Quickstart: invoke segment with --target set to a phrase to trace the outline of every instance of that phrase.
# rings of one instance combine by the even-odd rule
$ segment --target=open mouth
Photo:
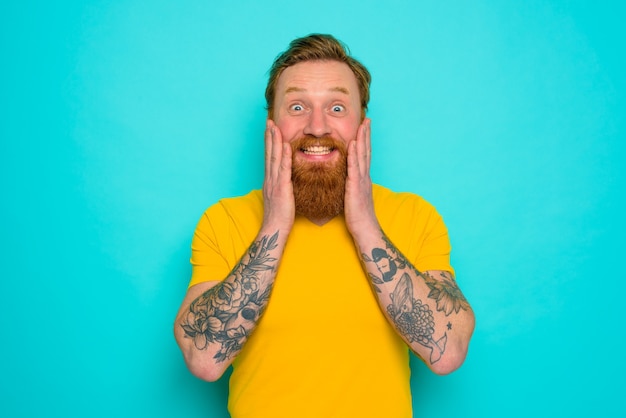
[[[326,155],[330,153],[334,150],[334,148],[329,146],[324,146],[316,145],[314,146],[303,147],[299,149],[305,154],[308,155],[313,155],[317,156]]]

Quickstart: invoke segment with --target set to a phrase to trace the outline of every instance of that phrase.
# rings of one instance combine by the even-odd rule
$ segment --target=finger
[[[267,127],[267,140],[268,144],[267,148],[266,165],[266,169],[270,180],[274,180],[277,178],[279,173],[282,155],[282,138],[280,134],[280,131],[273,121],[268,120]]]
[[[273,144],[272,145],[273,155],[273,159],[272,159],[274,178],[278,179],[280,174],[283,163],[284,153],[284,146],[280,129],[276,125],[272,123],[271,130]]]
[[[265,137],[265,168],[266,178],[271,172],[271,167],[272,145],[272,136],[271,131],[272,121],[268,118],[266,122]]]
[[[356,145],[357,141],[355,140],[349,142],[347,150],[347,175],[348,179],[356,179],[359,174],[359,165],[358,163]]]
[[[359,173],[362,177],[368,175],[369,169],[370,154],[371,148],[370,142],[369,127],[369,119],[365,119],[359,127],[356,144],[356,155],[358,163]]]
[[[290,143],[282,143],[282,157],[280,163],[280,179],[284,181],[290,182],[292,173],[292,149]]]
[[[364,140],[365,158],[364,157],[365,162],[364,167],[368,176],[369,174],[371,159],[372,150],[371,147],[371,121],[368,117],[364,120],[365,125],[364,134],[365,136]]]

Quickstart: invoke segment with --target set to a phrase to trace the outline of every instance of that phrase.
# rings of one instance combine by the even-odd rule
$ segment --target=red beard
[[[330,137],[319,138],[307,136],[291,142],[293,154],[293,165],[292,178],[296,213],[302,215],[311,220],[329,220],[342,213],[344,208],[345,184],[347,173],[347,153],[345,144]],[[299,150],[310,145],[330,146],[339,152],[341,158],[331,162],[304,162],[296,160],[296,155]]]

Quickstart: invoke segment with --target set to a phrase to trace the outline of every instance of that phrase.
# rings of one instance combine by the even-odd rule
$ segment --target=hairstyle
[[[369,100],[369,86],[371,82],[371,75],[365,66],[351,56],[348,47],[331,35],[323,34],[312,34],[305,37],[295,39],[289,44],[289,48],[276,58],[270,70],[268,84],[265,92],[268,114],[272,117],[277,82],[284,69],[299,63],[309,61],[337,61],[347,64],[356,77],[360,95],[362,118],[366,113]]]

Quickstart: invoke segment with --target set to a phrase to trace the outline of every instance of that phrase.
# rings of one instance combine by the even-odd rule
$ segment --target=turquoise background
[[[173,320],[189,280],[190,239],[204,209],[221,197],[243,194],[261,186],[263,166],[264,89],[269,65],[292,38],[314,32],[330,32],[347,43],[372,72],[373,180],[392,188],[417,192],[437,206],[450,228],[457,279],[476,311],[477,327],[466,364],[454,374],[439,378],[414,359],[412,384],[416,417],[616,416],[625,414],[624,297],[625,171],[625,5],[618,1],[343,1],[290,2],[124,1],[1,2],[0,9],[0,167],[1,183],[0,324],[3,336],[0,369],[0,415],[8,417],[226,417],[227,380],[207,384],[188,374],[172,335]]]

